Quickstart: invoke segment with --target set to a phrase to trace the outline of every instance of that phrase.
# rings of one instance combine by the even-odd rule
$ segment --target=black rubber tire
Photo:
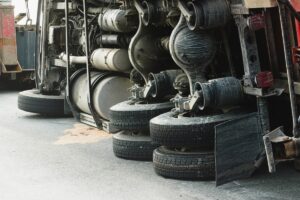
[[[137,160],[152,161],[153,152],[159,145],[152,144],[150,136],[145,136],[135,135],[125,134],[127,133],[123,131],[113,135],[113,151],[115,155],[115,156],[126,159],[133,160]]]
[[[112,126],[117,129],[122,130],[128,130],[132,131],[139,130],[149,130],[149,122],[152,118],[169,111],[175,106],[172,102],[157,103],[145,104],[132,103],[131,101],[124,101],[110,108],[110,121]]]
[[[64,114],[64,96],[62,95],[58,96],[46,95],[40,94],[39,90],[33,89],[31,90],[27,90],[19,93],[18,98],[18,108],[21,110],[33,113],[44,115],[59,116],[63,116]]]
[[[153,163],[155,172],[159,175],[169,178],[179,179],[202,180],[213,180],[215,176],[215,157],[213,151],[182,152],[169,149],[165,147],[160,147],[154,150],[153,157]]]
[[[212,149],[214,146],[215,125],[243,116],[246,112],[238,111],[223,114],[203,116],[199,117],[185,117],[175,118],[178,116],[173,112],[165,113],[154,118],[150,122],[150,134],[153,142],[160,144],[163,146],[174,147],[178,147],[199,148]]]

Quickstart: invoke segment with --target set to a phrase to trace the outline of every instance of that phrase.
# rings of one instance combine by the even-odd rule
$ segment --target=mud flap
[[[215,127],[215,145],[216,167],[216,184],[217,186],[239,179],[250,177],[255,170],[256,169],[255,164],[258,159],[264,150],[261,130],[261,126],[259,121],[259,117],[257,113],[248,114],[241,118],[223,123]]]

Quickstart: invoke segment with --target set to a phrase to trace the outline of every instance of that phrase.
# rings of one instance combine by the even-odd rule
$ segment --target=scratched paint
[[[7,15],[3,15],[3,28],[4,26],[3,33],[3,37],[6,38],[10,38],[15,37],[15,28],[14,17],[13,12],[9,13]]]
[[[111,137],[111,135],[104,131],[82,124],[75,124],[73,128],[65,130],[63,136],[59,137],[57,141],[54,142],[55,145],[77,144],[83,144],[96,143],[100,141],[101,140],[106,139]]]

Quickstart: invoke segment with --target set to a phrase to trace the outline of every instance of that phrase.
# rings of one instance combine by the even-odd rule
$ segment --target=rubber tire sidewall
[[[127,132],[123,131],[113,135],[113,151],[115,155],[116,156],[120,158],[132,160],[152,161],[153,152],[159,145],[152,144],[150,136],[130,135],[129,135],[125,133]]]
[[[154,150],[153,157],[153,161],[154,169],[157,174],[167,178],[181,179],[202,180],[213,180],[215,176],[215,157],[213,151],[209,151],[186,153],[170,150],[165,147],[160,147]]]
[[[66,98],[62,95],[56,96],[39,94],[41,93],[36,89],[31,89],[33,90],[27,90],[19,93],[18,98],[18,108],[21,110],[28,112],[35,113],[43,115],[58,116],[63,116],[64,114],[64,98]]]
[[[246,113],[242,111],[241,112],[237,111],[238,112],[224,113],[226,114],[211,115],[196,117],[187,117],[175,118],[176,113],[172,112],[165,113],[154,118],[150,122],[150,134],[153,142],[160,144],[163,146],[174,147],[183,147],[194,148],[213,149],[214,145],[215,135],[215,126],[221,123],[238,118],[244,115]]]
[[[112,126],[117,129],[122,130],[127,130],[131,131],[140,130],[149,130],[149,123],[151,119],[163,113],[170,111],[174,106],[175,105],[171,102],[156,103],[146,104],[131,104],[131,101],[124,101],[110,108],[110,121]]]

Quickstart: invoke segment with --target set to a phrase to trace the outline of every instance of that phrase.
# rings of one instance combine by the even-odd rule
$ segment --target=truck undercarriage
[[[220,185],[238,179],[248,177],[267,160],[270,172],[276,172],[276,163],[288,160],[295,160],[296,168],[300,168],[299,161],[300,151],[298,112],[299,79],[300,49],[300,6],[298,1],[278,0],[253,1],[248,0],[95,0],[40,0],[37,27],[38,42],[36,50],[36,90],[20,92],[18,105],[21,110],[48,115],[67,115],[71,113],[79,121],[113,133],[113,148],[116,156],[127,159],[140,160],[153,160],[155,172],[165,177],[181,179],[216,180],[216,184]]]

